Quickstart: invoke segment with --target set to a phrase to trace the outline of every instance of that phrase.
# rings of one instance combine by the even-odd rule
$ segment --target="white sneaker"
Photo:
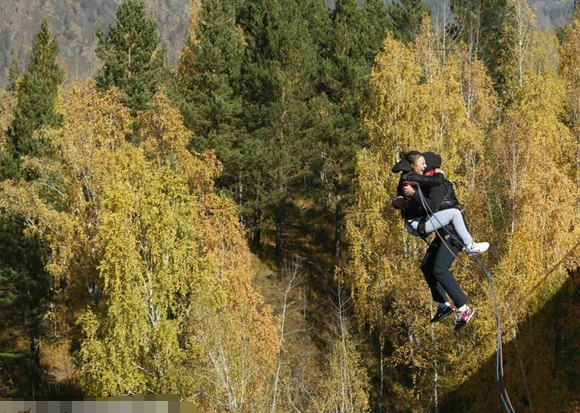
[[[469,247],[469,251],[475,254],[479,253],[483,253],[488,250],[488,249],[490,245],[488,242],[475,243],[475,242]]]

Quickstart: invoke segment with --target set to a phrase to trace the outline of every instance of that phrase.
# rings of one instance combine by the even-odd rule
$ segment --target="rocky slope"
[[[20,0],[1,0],[0,5],[0,88],[5,87],[9,66],[16,55],[21,67],[26,64],[34,34],[38,29],[43,16],[47,16],[52,33],[57,36],[61,47],[61,56],[66,68],[67,81],[74,79],[81,79],[94,74],[99,64],[94,52],[96,45],[95,33],[98,26],[105,30],[113,23],[116,9],[121,0],[28,0],[24,2]],[[162,37],[167,45],[167,63],[171,66],[176,63],[184,41],[188,34],[187,29],[189,0],[144,0],[150,16],[156,20]],[[560,27],[569,22],[575,0],[529,0],[532,7],[537,13],[539,26],[545,30]],[[440,7],[444,0],[425,0],[431,6]],[[332,0],[326,0],[328,4],[332,4]]]

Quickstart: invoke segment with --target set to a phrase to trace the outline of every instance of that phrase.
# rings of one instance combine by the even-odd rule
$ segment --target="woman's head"
[[[427,166],[425,160],[425,158],[421,152],[417,151],[412,151],[401,154],[401,158],[406,160],[411,166],[413,170],[419,174],[423,174],[423,172]]]

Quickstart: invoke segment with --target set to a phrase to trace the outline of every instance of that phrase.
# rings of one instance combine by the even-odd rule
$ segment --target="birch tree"
[[[445,330],[430,331],[426,326],[431,300],[419,270],[420,258],[424,250],[421,240],[405,233],[398,212],[390,204],[395,193],[398,176],[390,172],[399,152],[413,149],[432,150],[442,155],[447,178],[458,183],[457,193],[467,208],[471,231],[483,237],[491,230],[486,214],[485,177],[479,174],[486,155],[485,130],[493,112],[494,95],[490,81],[483,71],[467,71],[469,57],[466,49],[462,44],[445,51],[435,30],[425,21],[418,39],[408,47],[390,37],[385,40],[384,53],[378,54],[370,79],[370,98],[364,112],[370,135],[370,147],[357,153],[355,207],[348,229],[352,260],[345,270],[354,301],[354,309],[360,323],[374,332],[380,347],[375,350],[379,358],[382,392],[394,395],[392,400],[384,400],[385,405],[397,410],[401,406],[412,406],[416,409],[427,409],[434,391],[433,378],[434,367],[454,374],[438,375],[438,386],[442,393],[461,382],[481,359],[458,362],[459,348],[446,350],[439,344],[451,339]],[[493,329],[493,323],[483,323],[473,338],[481,347],[482,355],[493,353],[493,347],[483,344],[487,333]],[[461,285],[475,303],[482,298],[476,280],[461,278]],[[467,97],[465,87],[471,82],[471,102]],[[475,105],[482,109],[476,116]]]
[[[213,180],[220,170],[213,153],[193,154],[186,150],[187,134],[179,113],[161,91],[152,99],[152,107],[141,123],[142,145],[137,148],[124,140],[133,118],[114,89],[104,95],[98,94],[92,84],[74,86],[66,97],[64,126],[51,131],[52,152],[48,160],[29,159],[25,166],[35,171],[39,179],[32,182],[4,182],[1,202],[8,214],[22,214],[29,234],[38,236],[43,247],[46,269],[66,287],[64,304],[70,311],[69,320],[78,324],[82,333],[75,360],[84,394],[97,396],[128,395],[142,393],[177,393],[212,412],[225,405],[236,407],[236,411],[250,411],[262,394],[262,383],[269,379],[275,350],[276,326],[260,295],[252,286],[252,258],[237,220],[236,207],[231,200],[213,193]],[[223,376],[224,369],[229,373],[227,382],[217,380]]]
[[[521,79],[513,94],[513,102],[506,111],[502,124],[490,139],[490,152],[496,156],[489,159],[491,184],[490,198],[492,205],[497,248],[497,263],[490,272],[502,275],[495,280],[503,323],[504,339],[514,342],[515,351],[509,355],[504,368],[511,378],[510,395],[516,411],[528,404],[534,412],[549,409],[550,403],[555,403],[561,388],[546,378],[540,379],[541,371],[545,368],[535,355],[526,350],[525,342],[520,342],[518,326],[539,310],[549,297],[553,296],[566,283],[568,271],[577,267],[578,245],[578,216],[577,209],[578,187],[574,182],[574,155],[577,143],[563,121],[565,94],[564,83],[557,74],[557,42],[554,36],[535,32],[530,34],[527,48],[522,60]],[[551,354],[548,349],[538,346],[532,351],[545,354],[554,363],[558,364],[558,354]],[[538,329],[537,334],[546,334],[546,330]],[[551,386],[558,390],[553,392],[546,390]]]

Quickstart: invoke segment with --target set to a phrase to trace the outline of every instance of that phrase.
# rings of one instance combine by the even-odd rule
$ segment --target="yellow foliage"
[[[353,292],[362,306],[373,306],[376,301],[366,296],[371,285],[380,285],[381,293],[375,292],[377,297],[393,288],[394,271],[405,271],[419,259],[419,247],[416,239],[407,237],[398,214],[390,205],[399,176],[389,172],[400,151],[413,149],[432,150],[441,154],[444,160],[443,167],[450,179],[459,183],[458,195],[464,200],[475,199],[477,177],[476,160],[482,160],[484,151],[482,128],[487,125],[493,109],[487,107],[495,104],[490,81],[482,74],[480,66],[473,82],[464,76],[468,73],[466,49],[461,46],[448,55],[446,60],[442,59],[436,38],[429,25],[425,25],[415,44],[408,47],[388,36],[385,42],[385,52],[378,55],[370,78],[371,92],[365,111],[365,124],[369,126],[371,148],[360,153],[357,159],[357,177],[354,197],[356,208],[352,222],[347,225],[353,254],[351,272],[358,275],[351,278]],[[470,101],[463,100],[464,85],[471,82]],[[466,109],[469,104],[472,113],[477,106],[478,116],[469,117]],[[371,313],[381,313],[379,304]]]
[[[351,337],[346,335],[336,340],[328,357],[325,373],[326,377],[321,383],[312,402],[309,410],[318,413],[342,412],[347,413],[363,413],[369,411],[369,387],[367,374],[363,367],[361,358]]]
[[[189,0],[189,14],[188,29],[191,41],[195,44],[199,42],[196,36],[195,32],[199,23],[200,17],[201,16],[202,2],[201,0]]]
[[[570,124],[570,128],[574,137],[575,147],[569,154],[570,158],[575,159],[580,159],[580,15],[576,11],[573,15],[572,23],[568,32],[568,38],[562,45],[560,73],[565,85],[566,92],[565,101],[566,114]],[[576,185],[580,187],[580,166],[577,162],[572,164],[572,176]]]
[[[442,155],[446,177],[458,183],[457,194],[469,210],[477,211],[478,219],[468,220],[473,233],[478,236],[490,231],[490,223],[485,214],[487,179],[479,173],[485,166],[486,149],[484,135],[495,113],[497,99],[481,63],[470,58],[464,45],[444,51],[435,32],[427,23],[414,44],[407,46],[389,36],[385,41],[384,52],[377,55],[370,79],[370,96],[364,110],[364,121],[370,132],[370,148],[358,153],[353,198],[355,206],[351,220],[347,224],[351,260],[343,270],[353,295],[355,312],[360,326],[365,326],[388,338],[393,350],[385,362],[390,369],[407,368],[412,385],[406,390],[392,384],[402,409],[426,410],[431,398],[431,374],[438,369],[452,370],[453,378],[442,379],[448,389],[465,379],[475,364],[459,363],[459,354],[465,350],[464,344],[452,349],[439,345],[454,339],[450,330],[434,331],[425,323],[434,313],[429,292],[419,268],[425,245],[423,241],[407,234],[399,214],[391,205],[399,176],[390,172],[399,152],[413,149],[434,151]],[[473,302],[479,302],[482,293],[476,280],[465,279],[466,272],[458,271],[459,282]],[[493,352],[493,343],[485,343],[484,337],[494,327],[491,317],[476,337],[483,358]]]
[[[487,130],[489,126],[497,118],[498,104],[498,98],[493,89],[493,83],[491,78],[487,75],[485,66],[481,60],[469,58],[469,53],[465,44],[460,43],[452,50],[450,58],[457,62],[458,73],[455,75],[460,84],[460,92],[464,103],[467,116],[469,120],[483,130]]]
[[[219,166],[213,154],[193,154],[186,149],[188,135],[177,112],[161,90],[155,97],[149,110],[141,115],[142,144],[137,148],[125,140],[131,126],[131,117],[114,90],[100,96],[90,83],[72,85],[64,99],[65,121],[61,129],[44,132],[50,139],[52,151],[49,158],[27,160],[24,167],[35,170],[38,180],[4,183],[0,203],[8,213],[25,217],[28,231],[38,236],[46,250],[46,267],[55,277],[67,282],[66,302],[71,316],[81,326],[83,337],[76,358],[78,373],[84,393],[93,397],[142,393],[176,393],[195,401],[199,392],[224,396],[208,403],[202,398],[197,402],[210,410],[226,403],[232,391],[243,396],[238,402],[238,411],[250,411],[262,394],[262,384],[268,379],[276,352],[277,328],[270,311],[252,284],[254,273],[251,266],[251,255],[238,222],[234,201],[211,192]],[[233,375],[225,387],[214,380],[221,372],[224,367]],[[220,368],[213,363],[215,354],[228,356]]]
[[[558,120],[561,109],[557,103],[562,101],[562,88],[547,76],[537,77],[530,75],[520,91],[521,101],[508,112],[504,124],[498,133],[494,149],[498,155],[497,162],[506,182],[505,191],[498,195],[502,200],[509,235],[504,256],[497,269],[513,282],[518,284],[518,288],[510,288],[511,298],[524,313],[528,307],[524,304],[534,298],[528,293],[547,273],[553,271],[553,265],[561,260],[578,241],[578,217],[574,200],[579,194],[570,175],[569,153],[574,150],[573,140],[569,132]],[[570,262],[554,272],[556,276],[569,266]]]
[[[565,87],[547,58],[552,47],[550,41],[538,42],[539,37],[533,36],[528,51],[533,54],[524,66],[521,85],[514,94],[514,101],[506,112],[503,123],[491,137],[490,150],[495,156],[491,168],[494,172],[489,196],[495,208],[497,243],[495,262],[490,272],[497,275],[495,279],[505,340],[512,340],[518,346],[518,326],[524,322],[560,290],[568,278],[568,272],[578,267],[580,224],[577,201],[580,197],[579,187],[575,181],[573,166],[576,162],[577,141],[562,122]],[[553,357],[548,348],[534,347],[533,354],[511,354],[511,363],[506,366],[513,383],[509,393],[517,411],[520,399],[526,399],[539,411],[544,411],[565,386],[554,389],[554,382],[548,379],[552,374],[545,371],[545,362]]]
[[[13,119],[13,109],[16,103],[16,99],[14,95],[9,93],[2,89],[0,92],[0,153],[5,152],[5,148],[6,140],[5,131],[7,131],[8,127],[11,123]]]
[[[192,191],[213,190],[213,181],[219,174],[221,168],[213,152],[208,152],[200,154],[190,152],[187,147],[191,134],[183,124],[183,119],[178,109],[172,105],[163,88],[160,89],[153,98],[148,110],[141,112],[139,116],[141,131],[144,141],[141,146],[147,158],[154,162],[157,167],[166,167],[175,169],[185,177]]]

